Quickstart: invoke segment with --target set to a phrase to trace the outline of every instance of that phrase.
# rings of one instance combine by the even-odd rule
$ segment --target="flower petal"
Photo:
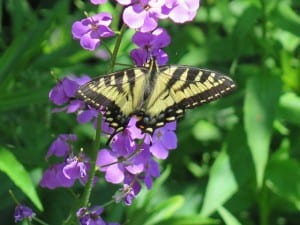
[[[155,142],[157,143],[152,143],[154,144],[150,147],[150,151],[156,158],[161,159],[166,159],[168,156],[168,150],[159,142]]]
[[[106,171],[105,177],[106,181],[111,182],[109,183],[117,184],[123,182],[124,178],[124,172],[122,168],[118,164],[114,164],[110,166],[109,166]]]
[[[100,44],[100,39],[95,39],[91,38],[90,34],[85,34],[80,40],[80,45],[85,49],[92,51],[96,49]]]
[[[100,171],[106,171],[108,168],[110,164],[115,163],[118,161],[117,157],[116,157],[113,155],[112,155],[111,151],[107,149],[103,149],[98,152],[97,160],[96,161],[96,165],[99,167]]]
[[[124,23],[128,25],[130,28],[135,29],[140,28],[144,23],[145,18],[147,13],[144,10],[139,12],[134,10],[132,6],[126,7],[123,13],[123,19]]]
[[[83,21],[75,21],[77,22],[73,23],[72,28],[72,32],[73,38],[78,39],[79,39],[90,30],[89,26],[84,25],[82,22]]]

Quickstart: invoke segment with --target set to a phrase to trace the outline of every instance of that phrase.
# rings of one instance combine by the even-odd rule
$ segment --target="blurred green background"
[[[251,225],[260,224],[296,225],[300,223],[300,29],[300,2],[296,0],[203,0],[196,18],[193,22],[179,25],[163,20],[161,24],[173,38],[171,44],[166,50],[170,58],[170,64],[182,64],[208,68],[228,74],[236,81],[238,88],[235,93],[214,103],[188,111],[178,125],[178,147],[165,162],[161,162],[162,176],[156,181],[152,191],[143,191],[132,206],[114,205],[107,208],[104,219],[132,225],[189,225],[204,224]],[[72,190],[62,189],[50,190],[39,188],[38,183],[44,170],[52,163],[45,160],[45,155],[51,143],[59,133],[76,133],[79,137],[78,147],[90,148],[93,132],[91,125],[77,125],[75,115],[51,112],[54,106],[48,101],[48,92],[56,84],[56,80],[70,74],[95,76],[107,72],[109,61],[99,58],[96,53],[83,50],[71,36],[71,26],[74,21],[84,18],[84,10],[91,15],[100,11],[110,11],[115,15],[112,27],[116,30],[120,29],[119,9],[110,4],[100,7],[91,6],[88,1],[63,1],[5,0],[0,2],[0,169],[0,224],[13,224],[14,200],[7,194],[10,188],[20,201],[32,207],[38,216],[51,224],[62,224],[69,213],[75,195],[83,190],[79,184]],[[117,187],[105,184],[102,176],[92,195],[92,203],[101,204],[109,200]],[[117,61],[130,64],[129,51],[135,47],[131,42],[132,31],[126,31]],[[103,40],[106,46],[112,50],[115,42],[114,38]]]

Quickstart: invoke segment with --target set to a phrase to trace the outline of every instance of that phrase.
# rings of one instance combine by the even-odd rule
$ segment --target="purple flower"
[[[15,223],[16,223],[23,220],[23,219],[28,218],[30,220],[36,215],[32,210],[32,209],[26,206],[19,204],[18,204],[15,209],[14,215]]]
[[[78,112],[77,117],[77,121],[80,123],[85,123],[97,118],[99,111],[92,108],[86,109],[86,104],[80,100],[74,99],[76,92],[80,86],[86,83],[92,79],[85,75],[80,77],[70,76],[66,77],[61,81],[59,81],[57,85],[50,90],[49,96],[50,100],[55,104],[60,106],[65,104],[63,107],[54,109],[53,112],[60,112],[65,111],[68,113],[73,113]]]
[[[142,32],[148,32],[153,30],[158,26],[157,22],[159,18],[164,18],[165,16],[162,12],[163,4],[164,6],[164,1],[160,0],[141,0],[137,1],[133,0],[130,1],[126,0],[117,0],[120,4],[125,5],[129,5],[124,9],[123,16],[123,20],[125,24],[129,27],[133,29],[137,29]]]
[[[95,207],[88,209],[84,207],[85,208],[81,208],[77,211],[76,215],[80,222],[80,225],[106,225],[106,222],[99,216],[102,214],[103,210],[103,208],[98,206],[95,206]]]
[[[196,15],[200,4],[200,0],[166,0],[166,2],[165,6],[166,6],[165,10],[168,11],[169,11],[168,16],[170,19],[176,23],[183,23],[188,21],[192,21]]]
[[[62,79],[64,80],[59,81],[55,87],[50,90],[49,95],[49,99],[56,105],[60,106],[68,102],[73,98],[75,97],[76,92],[80,85],[81,85],[91,80],[88,76],[84,75],[84,76],[77,78],[79,77],[69,76]],[[75,100],[73,101],[77,101],[79,100]]]
[[[83,184],[87,182],[89,170],[90,170],[90,164],[88,159],[82,154],[78,157],[74,156],[72,156],[66,159],[66,161],[60,164],[55,164],[45,171],[42,178],[40,182],[40,186],[52,189],[59,187],[72,187],[77,179]]]
[[[160,48],[163,48],[169,45],[170,41],[170,37],[166,31],[167,30],[161,29],[163,28],[158,28],[152,32],[144,33],[140,32],[136,32],[133,37],[132,39],[135,44],[139,46],[139,48],[135,49],[132,50],[130,54],[134,61],[136,65],[141,66],[145,64],[150,57],[154,57],[157,61],[159,65],[165,65],[168,60],[168,55]]]
[[[58,187],[71,187],[74,185],[75,179],[70,179],[65,176],[63,172],[63,170],[66,164],[64,163],[60,164],[55,164],[45,171],[42,178],[40,182],[40,186],[45,188],[54,189]]]
[[[50,157],[52,155],[54,155],[58,157],[63,157],[69,154],[70,150],[71,142],[75,142],[77,140],[77,136],[74,134],[60,134],[57,138],[51,145],[47,153],[46,158],[46,159]]]
[[[123,148],[119,146],[119,147],[113,150],[105,149],[99,150],[96,164],[99,168],[100,171],[105,172],[105,178],[108,182],[116,184],[123,182],[127,174],[139,174],[143,172],[144,168],[143,162],[138,159],[137,155],[139,155],[139,150],[134,151],[130,150],[126,153]]]
[[[173,22],[178,23],[182,23],[193,20],[196,15],[197,11],[199,7],[200,1],[190,0],[141,0],[137,1],[133,0],[117,0],[121,5],[128,6],[124,9],[123,16],[123,20],[125,24],[129,27],[133,29],[137,29],[142,32],[149,32],[157,28],[159,19],[163,19],[170,18]]]
[[[125,205],[131,205],[133,200],[136,196],[134,192],[134,190],[130,185],[126,184],[124,184],[122,188],[119,189],[117,193],[113,196],[113,200],[114,199],[116,203],[118,203],[122,201],[124,201]]]
[[[79,179],[82,183],[86,183],[88,177],[88,173],[90,169],[90,165],[87,158],[82,154],[78,157],[74,156],[68,158],[66,164],[63,169],[63,173],[66,178],[71,179]]]
[[[174,149],[177,147],[177,137],[175,132],[176,128],[176,122],[170,122],[172,123],[168,123],[163,127],[159,128],[155,130],[151,140],[152,144],[150,147],[150,151],[156,158],[161,159],[166,159],[168,155],[169,150]]]
[[[98,152],[98,155],[96,165],[99,167],[100,171],[106,172],[105,173],[105,178],[108,182],[116,184],[123,182],[125,175],[124,176],[125,171],[124,164],[119,161],[118,157],[119,155],[107,149],[103,149]]]
[[[99,111],[92,108],[90,109],[84,110],[80,110],[78,113],[77,117],[77,121],[80,123],[86,123],[92,121],[92,120],[97,118],[99,113]]]
[[[144,143],[144,148],[143,152],[139,155],[140,159],[139,160],[143,162],[144,166],[144,171],[143,175],[138,178],[142,179],[148,189],[151,189],[153,181],[152,177],[153,178],[159,177],[160,173],[160,171],[159,164],[153,159],[152,155],[148,149],[152,147]]]
[[[59,81],[57,85],[52,89],[51,89],[49,93],[49,97],[52,102],[57,105],[62,105],[70,100],[70,98],[74,97],[77,89],[78,89],[79,85],[79,84],[72,80],[67,77],[66,77],[61,81]]]
[[[100,44],[101,38],[103,38],[110,37],[114,35],[114,33],[109,27],[110,23],[111,25],[112,18],[111,14],[110,14],[106,12],[103,12],[96,15],[74,22],[72,28],[72,32],[73,38],[80,40],[80,44],[84,49],[91,50],[91,51],[96,49]]]

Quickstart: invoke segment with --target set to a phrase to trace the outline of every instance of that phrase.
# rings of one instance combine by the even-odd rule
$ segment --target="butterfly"
[[[236,88],[235,82],[229,77],[214,71],[187,66],[177,65],[171,65],[159,66],[155,59],[151,58],[143,67],[135,67],[115,72],[102,76],[98,77],[79,87],[76,94],[76,98],[82,100],[93,108],[100,109],[104,112],[104,117],[109,126],[115,129],[115,134],[125,129],[131,117],[135,115],[137,118],[136,126],[144,133],[152,134],[156,128],[163,127],[166,123],[174,121],[183,116],[186,109],[191,109],[214,100],[230,93]]]

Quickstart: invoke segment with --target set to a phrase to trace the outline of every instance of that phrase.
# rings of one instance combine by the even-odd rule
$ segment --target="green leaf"
[[[260,10],[256,7],[254,5],[250,5],[243,13],[239,18],[235,26],[231,37],[233,38],[232,43],[233,52],[237,53],[239,55],[245,48],[245,42],[248,42],[249,38],[251,34],[255,24],[256,24],[257,20],[261,14],[261,10]]]
[[[276,10],[271,14],[269,19],[274,23],[274,25],[295,35],[299,37],[300,35],[300,28],[299,30],[300,23],[300,19],[299,14],[297,15],[296,11],[293,10],[289,4],[286,4],[286,2],[282,2],[282,3],[278,5],[277,10]]]
[[[184,198],[181,196],[174,196],[157,205],[151,212],[151,214],[145,222],[144,224],[147,225],[151,225],[155,224],[159,221],[166,219],[170,217],[182,206],[184,202]]]
[[[219,224],[219,221],[215,219],[207,218],[197,215],[188,215],[184,216],[174,216],[172,217],[157,223],[155,225],[194,225],[210,225]]]
[[[244,105],[244,118],[245,128],[247,136],[247,141],[250,148],[255,167],[256,175],[257,186],[260,188],[263,184],[264,174],[268,158],[269,148],[272,133],[273,123],[278,105],[279,98],[281,91],[281,83],[278,77],[261,73],[257,73],[257,74],[249,78],[246,85],[246,93]]]
[[[22,107],[27,106],[30,104],[34,104],[44,102],[48,98],[47,96],[50,89],[50,86],[46,85],[48,86],[40,89],[31,90],[13,93],[14,94],[9,94],[5,96],[1,96],[0,99],[0,112],[2,111],[6,111]]]
[[[0,170],[4,172],[14,183],[17,186],[22,190],[35,205],[39,210],[43,210],[43,207],[38,196],[34,186],[27,171],[25,169],[22,164],[19,163],[19,162],[10,151],[2,147],[0,147]]]
[[[201,210],[201,215],[206,216],[211,214],[218,208],[223,204],[236,192],[238,188],[238,184],[235,178],[232,170],[230,164],[230,159],[228,154],[226,151],[222,151],[217,158],[211,169],[210,178],[207,187],[204,200],[203,206]]]
[[[227,209],[223,207],[220,207],[218,210],[218,212],[222,218],[226,225],[241,225],[241,224]]]
[[[300,211],[300,164],[296,160],[276,157],[271,160],[268,166],[266,173],[266,183],[269,188],[275,193],[291,203]]]
[[[279,110],[279,117],[284,120],[295,124],[296,125],[300,125],[300,97],[298,96],[294,93],[286,93],[280,97]]]
[[[193,134],[196,139],[200,141],[211,141],[220,139],[221,136],[220,131],[219,131],[217,126],[216,126],[212,123],[205,120],[199,120],[195,125],[193,128]]]
[[[201,215],[207,216],[213,213],[218,209],[237,192],[238,188],[243,186],[247,181],[247,185],[249,185],[249,181],[254,180],[254,168],[253,164],[251,160],[250,149],[245,145],[246,141],[246,135],[242,126],[242,124],[238,124],[231,132],[228,138],[223,141],[226,145],[222,152],[218,156],[211,169],[208,183],[205,195],[203,202],[203,206],[201,210]]]

